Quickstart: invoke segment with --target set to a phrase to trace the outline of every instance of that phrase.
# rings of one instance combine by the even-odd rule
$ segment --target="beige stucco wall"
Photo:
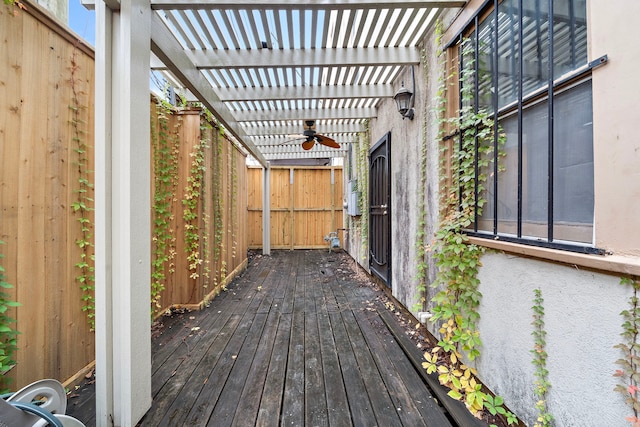
[[[549,407],[559,426],[625,426],[624,418],[632,413],[619,394],[614,392],[616,361],[622,355],[613,346],[621,341],[622,319],[619,314],[627,305],[632,289],[620,285],[620,276],[626,274],[640,275],[640,134],[636,129],[640,119],[640,57],[634,35],[635,23],[629,17],[640,16],[640,1],[616,0],[588,0],[589,60],[608,54],[608,63],[593,70],[595,209],[595,245],[610,252],[607,256],[586,255],[495,241],[475,240],[496,250],[485,254],[479,277],[482,295],[480,331],[483,342],[482,357],[477,363],[481,379],[492,389],[505,397],[508,405],[529,424],[535,422],[534,369],[531,363],[533,289],[541,288],[545,299],[549,377],[552,387],[549,396]],[[427,204],[427,235],[432,236],[437,224],[438,160],[439,156],[429,104],[435,95],[438,70],[432,35],[425,40],[428,47],[425,64],[415,69],[418,91],[416,119],[412,122],[403,121],[391,100],[385,101],[378,110],[378,118],[370,122],[372,144],[388,131],[392,133],[392,271],[393,293],[407,308],[412,308],[416,293],[415,237],[418,225],[418,197],[423,197]],[[471,0],[466,10],[445,12],[445,44],[460,30],[483,0]],[[423,132],[427,134],[429,170],[425,194],[418,195],[419,166],[418,161]],[[432,280],[436,270],[431,260],[429,276]],[[407,69],[401,79],[410,80]]]
[[[68,24],[68,8],[69,10],[68,0],[36,0],[36,4],[37,3],[46,9],[54,16],[60,21],[65,24]]]
[[[557,426],[628,426],[624,418],[632,413],[619,394],[613,391],[616,381],[613,375],[618,366],[614,362],[623,355],[613,346],[621,342],[622,320],[619,314],[627,305],[633,290],[619,285],[621,275],[627,273],[638,274],[640,262],[640,216],[637,212],[640,199],[640,141],[634,128],[639,119],[640,93],[636,76],[640,62],[633,38],[634,21],[622,17],[640,14],[640,1],[588,1],[589,61],[608,54],[608,63],[593,70],[595,218],[595,245],[610,252],[607,256],[582,255],[487,241],[489,246],[506,252],[490,252],[483,256],[480,275],[482,298],[480,330],[483,341],[482,356],[477,363],[481,379],[496,392],[504,396],[508,405],[529,424],[535,423],[534,369],[531,363],[533,290],[538,287],[544,292],[549,378],[552,385],[548,396],[549,410],[555,417]]]
[[[609,62],[593,71],[594,138],[595,212],[596,245],[609,250],[618,255],[640,257],[640,133],[637,128],[640,123],[640,81],[637,76],[640,69],[640,52],[637,41],[637,24],[634,18],[640,16],[640,2],[624,0],[589,1],[588,15],[590,60],[607,54]]]

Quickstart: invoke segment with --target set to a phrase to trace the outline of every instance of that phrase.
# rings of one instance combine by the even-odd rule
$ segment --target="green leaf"
[[[447,394],[452,398],[456,400],[461,400],[463,396],[461,393],[456,390],[450,390]]]

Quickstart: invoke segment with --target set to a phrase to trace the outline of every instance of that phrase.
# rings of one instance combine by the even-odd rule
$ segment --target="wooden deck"
[[[152,346],[152,379],[153,405],[142,421],[140,426],[205,426],[420,426],[443,427],[452,425],[379,315],[381,290],[361,277],[348,254],[317,251],[277,251],[267,257],[258,256],[249,264],[249,268],[204,310],[173,315],[163,321],[164,328],[154,331]],[[81,419],[89,426],[95,425],[91,390],[81,389],[78,397],[69,399],[69,413]]]

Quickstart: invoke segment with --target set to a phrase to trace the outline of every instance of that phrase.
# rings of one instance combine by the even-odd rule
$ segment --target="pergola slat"
[[[466,0],[386,0],[382,1],[366,0],[308,0],[304,2],[304,9],[351,9],[377,9],[412,8],[450,8],[461,7],[466,4]],[[151,5],[152,9],[160,10],[165,9],[276,9],[301,9],[300,0],[281,0],[273,2],[262,0],[249,1],[217,0],[185,1],[179,0],[152,0]]]
[[[171,70],[192,93],[197,96],[212,113],[242,144],[263,166],[267,167],[267,161],[243,130],[236,122],[229,110],[225,106],[203,76],[187,56],[157,14],[153,14],[151,29],[151,49]]]

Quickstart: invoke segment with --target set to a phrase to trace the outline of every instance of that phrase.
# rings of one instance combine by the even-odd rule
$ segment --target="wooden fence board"
[[[46,120],[48,140],[43,141],[46,155],[46,167],[44,176],[46,220],[44,237],[45,245],[45,270],[48,277],[69,277],[67,259],[71,259],[69,250],[60,250],[68,246],[67,234],[70,216],[68,212],[69,200],[66,192],[59,191],[70,179],[67,158],[68,154],[64,136],[69,134],[69,123],[64,121],[67,117],[67,111],[56,111],[60,108],[48,101],[61,101],[59,94],[66,88],[58,83],[68,78],[54,64],[63,59],[59,56],[64,52],[66,42],[60,39],[53,34],[49,34],[48,43],[50,47],[46,61],[51,65],[47,73],[43,72],[41,77],[46,78],[46,102],[40,102],[48,109],[44,117],[55,117],[57,120]],[[58,286],[51,286],[46,292],[49,305],[47,309],[45,322],[48,326],[45,335],[46,342],[44,348],[56,348],[58,342],[68,342],[66,328],[62,321],[65,316],[56,316],[55,311],[66,306],[65,290]],[[65,362],[65,355],[59,351],[51,351],[45,359],[45,371],[50,372],[57,378],[61,377],[61,369]],[[59,246],[51,244],[58,239],[63,240]]]
[[[41,378],[52,377],[64,381],[89,365],[94,359],[94,337],[83,309],[82,292],[76,277],[80,273],[75,264],[81,261],[82,251],[75,242],[82,237],[81,227],[72,205],[77,201],[80,171],[94,171],[94,62],[92,50],[78,43],[74,37],[35,5],[29,4],[27,10],[14,15],[12,7],[0,5],[0,165],[0,239],[6,242],[0,249],[6,280],[13,285],[12,296],[23,305],[14,311],[20,333],[18,340],[17,365],[8,376],[15,380],[9,386],[14,389]],[[202,130],[200,110],[170,115],[167,130],[180,146],[180,167],[172,205],[173,218],[171,225],[175,239],[175,257],[167,267],[174,270],[166,279],[161,301],[164,308],[173,305],[200,304],[211,295],[214,281],[220,287],[247,264],[247,194],[248,182],[244,155],[226,138],[219,136],[218,129]],[[221,153],[217,166],[222,174],[220,193],[214,193],[212,185],[212,167],[208,167],[203,184],[208,199],[201,204],[198,227],[210,239],[208,258],[211,274],[208,280],[203,273],[204,265],[198,266],[198,278],[190,278],[184,247],[183,199],[192,159],[188,154],[205,136],[220,141]],[[215,234],[212,210],[214,200],[225,200],[219,224],[224,252],[215,261],[211,235]],[[78,143],[86,144],[87,165],[79,167]],[[213,166],[215,151],[211,146],[205,153],[206,165]],[[77,100],[79,117],[75,127],[73,109]],[[151,119],[153,132],[159,132],[159,120]],[[157,114],[154,103],[151,107],[153,119]],[[93,225],[93,212],[89,210],[88,216]]]
[[[184,207],[182,203],[186,196],[189,177],[193,159],[194,147],[199,144],[199,133],[200,119],[198,110],[190,112],[181,112],[178,118],[180,123],[179,144],[180,149],[178,194],[182,195],[178,199],[174,216],[177,220],[177,254],[175,258],[175,272],[173,295],[171,299],[165,299],[166,303],[193,304],[200,302],[196,291],[197,280],[190,277],[189,262],[184,255],[187,250],[185,243],[185,223],[181,218]]]
[[[219,292],[232,275],[246,264],[247,254],[247,229],[244,225],[247,219],[247,195],[246,158],[227,138],[222,135],[216,125],[203,122],[200,109],[186,109],[168,113],[167,127],[177,140],[178,175],[171,207],[172,217],[171,230],[175,240],[169,251],[175,253],[170,264],[166,266],[167,278],[160,299],[160,311],[175,305],[196,307]],[[194,270],[190,268],[191,263],[187,258],[185,238],[187,224],[196,227],[199,231],[198,247],[200,262]],[[199,184],[201,194],[197,204],[197,218],[187,223],[184,218],[185,200],[188,192],[187,187]],[[196,150],[202,143],[204,175],[199,183],[192,182],[192,170]],[[157,136],[161,130],[159,124],[154,122],[152,126]]]
[[[271,228],[270,232],[272,249],[304,249],[329,247],[323,238],[330,232],[343,227],[342,210],[342,167],[294,167],[271,167]],[[249,199],[248,206],[249,248],[262,248],[262,168],[249,168]]]
[[[18,301],[29,306],[28,310],[18,309],[17,314],[17,327],[21,331],[20,342],[20,350],[17,355],[17,363],[41,373],[45,366],[46,330],[46,294],[52,290],[47,280],[37,280],[45,277],[44,207],[44,181],[42,173],[45,169],[45,144],[48,138],[47,128],[33,119],[47,117],[47,103],[42,101],[42,92],[46,92],[46,80],[49,70],[47,56],[36,56],[29,52],[28,46],[44,46],[48,41],[47,28],[41,26],[25,27],[23,34],[24,45],[22,61],[21,120],[22,132],[20,142],[20,167],[18,175],[18,201],[19,211],[17,232],[18,238],[18,264],[15,284],[17,291]],[[25,369],[19,369],[18,374],[18,382],[33,380]],[[39,358],[33,358],[32,354],[39,354]]]
[[[0,201],[2,209],[0,213],[0,239],[6,243],[0,246],[0,254],[4,255],[0,262],[5,270],[5,280],[14,285],[16,276],[18,261],[18,236],[16,232],[18,224],[18,186],[14,184],[18,181],[20,158],[21,113],[22,65],[22,56],[23,44],[20,37],[9,37],[8,34],[21,35],[23,31],[23,19],[11,19],[9,8],[0,7],[0,154]],[[17,290],[14,286],[8,293],[17,300]],[[10,310],[9,315],[15,319],[16,310]],[[11,373],[15,375],[15,370]]]

